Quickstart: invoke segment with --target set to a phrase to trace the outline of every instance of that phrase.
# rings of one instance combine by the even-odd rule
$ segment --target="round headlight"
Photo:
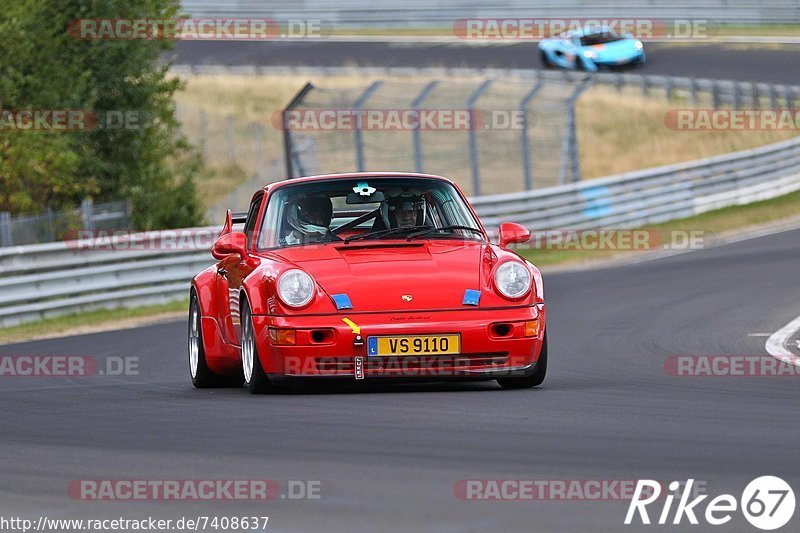
[[[283,273],[278,280],[278,292],[280,297],[283,302],[292,307],[302,307],[308,304],[313,297],[315,290],[315,284],[310,275],[303,271],[296,269],[292,269]]]
[[[642,42],[638,41],[636,41],[634,45],[637,50],[641,50],[643,49],[643,45]]]
[[[495,284],[500,293],[505,297],[514,299],[522,296],[528,292],[531,286],[531,275],[529,270],[522,263],[515,261],[508,261],[499,266],[495,273]]]

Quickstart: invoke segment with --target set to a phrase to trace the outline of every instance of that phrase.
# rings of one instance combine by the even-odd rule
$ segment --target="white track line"
[[[798,317],[791,322],[771,335],[766,342],[766,351],[772,356],[782,361],[790,363],[800,367],[800,358],[792,353],[786,345],[788,341],[800,328],[800,317]]]

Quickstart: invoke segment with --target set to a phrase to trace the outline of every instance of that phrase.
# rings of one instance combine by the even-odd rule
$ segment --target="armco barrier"
[[[674,165],[540,190],[471,198],[472,202],[485,225],[492,229],[502,221],[516,221],[536,230],[571,228],[615,228],[632,227],[689,216],[713,209],[765,199],[800,190],[800,141],[799,137],[784,142],[689,163]],[[199,228],[137,234],[110,247],[91,248],[81,241],[5,248],[0,249],[0,325],[7,326],[44,317],[95,309],[159,303],[188,296],[189,282],[193,275],[214,262],[208,251],[219,228]]]

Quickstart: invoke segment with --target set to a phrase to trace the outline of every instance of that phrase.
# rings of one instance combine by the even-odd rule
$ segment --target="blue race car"
[[[646,59],[644,47],[641,41],[627,34],[620,34],[607,27],[596,27],[565,32],[555,37],[547,38],[540,41],[538,46],[542,62],[545,68],[556,67],[593,72],[597,72],[600,67],[614,67],[626,65],[641,65],[645,63]]]

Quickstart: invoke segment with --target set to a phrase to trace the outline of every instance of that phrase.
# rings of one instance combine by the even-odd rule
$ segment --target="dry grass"
[[[261,169],[270,169],[266,180],[282,178],[283,174],[283,133],[272,124],[274,114],[283,108],[308,80],[298,76],[199,75],[187,77],[187,88],[176,97],[184,132],[195,144],[204,145],[206,169],[198,185],[208,207],[216,205]],[[690,106],[679,100],[667,101],[660,95],[643,96],[632,88],[619,93],[609,87],[593,87],[579,99],[577,115],[581,167],[584,180],[663,165],[684,162],[762,145],[790,138],[795,132],[736,131],[706,132],[670,130],[664,124],[664,114],[671,108]],[[521,166],[517,158],[517,132],[480,133],[481,163],[485,194],[517,190],[522,187]],[[434,157],[427,158],[426,170],[447,174],[459,181],[471,192],[469,165],[465,132],[425,132],[426,151],[435,143],[432,136],[439,135],[440,144],[447,148]],[[371,143],[395,147],[391,151],[380,150],[382,159],[394,169],[405,170],[413,168],[409,141],[397,139],[398,132],[369,133]],[[560,141],[543,137],[548,130],[546,126],[532,129],[534,151],[551,154],[546,162],[540,155],[535,163],[557,165],[560,160]],[[325,76],[316,81],[322,88],[351,90],[354,97],[373,80],[355,75],[345,76]],[[386,83],[420,87],[429,80],[408,77],[386,78]],[[448,84],[459,82],[477,83],[479,78],[447,79]],[[342,146],[340,150],[350,157],[353,148]],[[227,132],[229,115],[233,119],[230,136]],[[205,116],[205,128],[201,127],[201,109]],[[488,138],[501,139],[491,147]],[[553,184],[539,180],[538,186]],[[260,139],[254,128],[259,125]],[[409,88],[409,97],[417,90]]]
[[[584,180],[653,167],[689,161],[755,147],[788,139],[798,133],[790,131],[681,131],[666,128],[663,115],[670,109],[692,107],[678,99],[668,102],[660,96],[644,97],[635,89],[627,89],[620,93],[610,87],[592,87],[579,101],[577,110],[580,157]]]
[[[267,179],[283,178],[283,133],[272,125],[273,114],[282,109],[308,80],[304,78],[291,76],[203,75],[185,77],[187,88],[176,96],[183,133],[197,146],[202,147],[206,169],[198,183],[198,189],[207,206],[212,206],[261,169],[274,169],[278,174]],[[363,85],[363,81],[354,77],[340,78],[325,78],[324,87],[336,88]],[[229,138],[228,117],[232,117],[233,136]],[[261,142],[253,127],[260,124]]]

